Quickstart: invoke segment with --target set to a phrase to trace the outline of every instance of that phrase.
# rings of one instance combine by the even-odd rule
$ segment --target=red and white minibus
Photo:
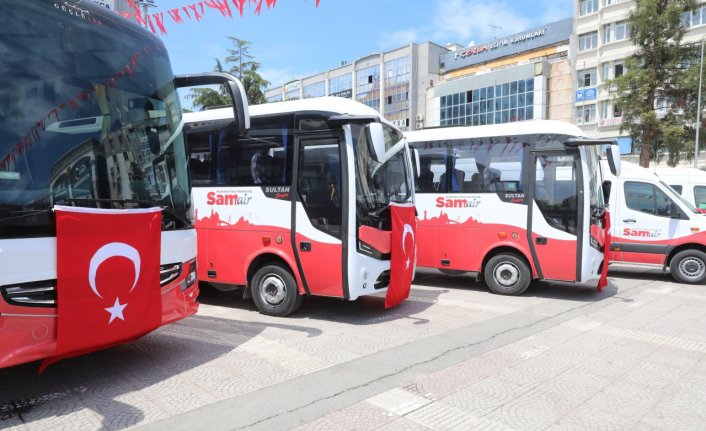
[[[656,175],[654,171],[631,163],[623,163],[623,169],[619,178],[607,174],[606,181],[610,182],[611,188],[609,204],[613,218],[612,227],[611,256],[610,260],[613,264],[668,269],[675,280],[682,283],[697,284],[706,282],[706,217],[690,202],[670,186],[667,182],[677,182],[678,178],[668,176]]]
[[[196,232],[188,217],[191,198],[180,103],[175,83],[224,82],[206,76],[174,78],[164,45],[151,33],[92,2],[35,0],[24,2],[0,2],[0,25],[3,29],[0,100],[0,368],[45,358],[65,357],[103,348],[140,336],[159,326],[192,315],[197,311],[196,256]],[[155,232],[149,241],[132,241],[135,232]],[[89,234],[89,225],[75,222],[89,218],[100,236]],[[107,219],[133,222],[125,231]]]
[[[232,109],[217,109],[185,114],[187,142],[193,186],[194,217],[198,236],[198,279],[221,290],[233,290],[245,287],[245,295],[251,295],[261,313],[284,316],[296,310],[304,294],[353,300],[361,296],[387,291],[394,249],[390,242],[392,205],[414,203],[413,176],[410,152],[402,133],[373,109],[349,99],[326,97],[250,106],[251,126],[245,136],[239,136],[231,128]],[[414,262],[413,231],[405,228],[402,241],[409,241],[403,252]]]
[[[421,167],[416,184],[416,200],[418,215],[418,267],[434,268],[453,273],[471,272],[483,277],[491,291],[502,294],[517,295],[525,291],[533,279],[557,280],[585,284],[596,284],[601,276],[604,254],[605,205],[599,156],[599,145],[607,141],[587,141],[580,129],[567,123],[552,121],[529,121],[506,124],[471,127],[455,127],[428,129],[405,133],[411,147],[418,150]]]

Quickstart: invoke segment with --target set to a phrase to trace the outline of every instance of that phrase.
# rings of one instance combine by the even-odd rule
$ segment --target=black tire
[[[706,253],[693,249],[688,249],[679,252],[672,258],[669,264],[671,273],[674,279],[678,282],[688,284],[700,284],[706,282]]]
[[[522,258],[517,255],[508,253],[509,254],[498,254],[489,259],[484,269],[484,277],[487,287],[494,293],[504,295],[520,295],[528,288],[531,282],[531,273],[529,267]]]
[[[289,270],[280,264],[274,263],[263,266],[259,269],[252,278],[251,291],[254,302],[261,313],[268,315],[281,317],[286,316],[296,311],[301,304],[303,298],[299,295],[296,280]]]

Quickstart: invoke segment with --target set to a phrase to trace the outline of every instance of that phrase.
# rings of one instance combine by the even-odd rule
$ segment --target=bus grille
[[[48,281],[41,281],[0,287],[0,292],[7,303],[12,305],[38,307],[46,307],[51,308],[56,307],[56,294],[55,279]]]

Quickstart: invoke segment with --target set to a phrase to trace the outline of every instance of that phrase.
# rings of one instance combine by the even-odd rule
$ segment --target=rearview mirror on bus
[[[246,93],[242,84],[238,79],[227,73],[213,72],[208,73],[189,75],[181,75],[175,77],[175,86],[178,88],[184,88],[211,85],[222,85],[228,92],[231,98],[234,112],[234,120],[236,124],[236,129],[239,136],[245,135],[250,126],[250,119],[248,102]]]
[[[614,143],[606,148],[606,156],[611,173],[616,176],[620,176],[621,171],[621,167],[620,150],[618,145]]]
[[[415,164],[414,166],[415,170],[414,175],[415,179],[419,177],[419,173],[421,172],[421,164],[419,152],[416,148],[412,148],[410,147],[413,153],[413,159]]]
[[[609,202],[611,191],[612,184],[610,180],[604,180],[602,184],[602,189],[604,200],[605,203]]]
[[[368,125],[368,129],[369,137],[368,141],[370,146],[370,154],[372,159],[380,163],[384,162],[386,153],[384,130],[382,124],[377,122],[373,122]]]

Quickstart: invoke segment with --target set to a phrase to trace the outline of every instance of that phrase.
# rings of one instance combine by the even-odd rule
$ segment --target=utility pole
[[[496,30],[500,30],[503,28],[500,26],[498,26],[490,24],[488,26],[492,28],[493,30],[493,39],[497,38],[496,37]]]
[[[699,83],[697,105],[696,130],[694,164],[694,168],[698,168],[699,147],[699,143],[701,124],[701,105],[702,83],[703,70],[704,54],[704,40],[702,37],[701,42],[701,55],[700,66]]]

